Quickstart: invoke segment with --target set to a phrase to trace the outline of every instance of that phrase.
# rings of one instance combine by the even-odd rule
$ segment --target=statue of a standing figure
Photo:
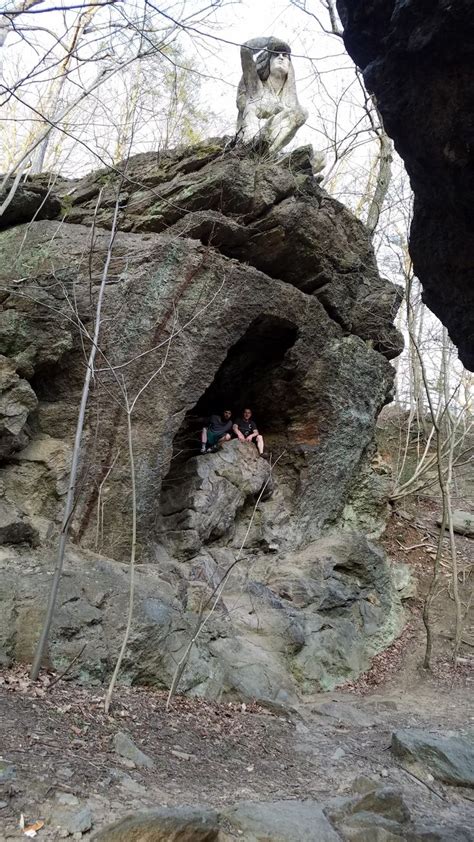
[[[305,122],[308,115],[298,102],[296,91],[294,71],[291,61],[291,49],[288,44],[273,37],[252,38],[241,46],[241,60],[243,74],[238,87],[237,98],[238,115],[237,128],[237,138],[239,142],[248,143],[255,140],[261,141],[268,150],[275,152],[281,149],[293,138],[297,131]]]

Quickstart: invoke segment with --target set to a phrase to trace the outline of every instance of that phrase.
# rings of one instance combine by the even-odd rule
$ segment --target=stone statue
[[[242,143],[249,143],[254,140],[261,141],[269,151],[277,152],[287,144],[305,122],[308,115],[298,102],[296,91],[294,72],[291,60],[291,49],[288,44],[273,37],[252,38],[241,46],[241,60],[243,74],[238,87],[237,98],[238,115],[237,128],[237,140]]]

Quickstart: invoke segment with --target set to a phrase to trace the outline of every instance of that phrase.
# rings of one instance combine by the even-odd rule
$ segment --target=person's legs
[[[201,454],[205,453],[216,447],[219,440],[216,436],[212,431],[205,427],[201,431]]]
[[[264,451],[264,443],[263,436],[259,434],[256,438],[256,443],[258,451],[260,456],[262,456]]]
[[[208,431],[207,427],[203,427],[201,431],[201,453],[205,453],[208,445]]]
[[[207,452],[217,452],[221,444],[231,439],[231,434],[226,434],[218,439],[215,434],[208,430],[207,439]]]
[[[214,441],[212,448],[211,448],[213,452],[217,452],[221,445],[225,442],[230,440],[231,439],[231,435],[229,434],[225,434],[225,435]]]

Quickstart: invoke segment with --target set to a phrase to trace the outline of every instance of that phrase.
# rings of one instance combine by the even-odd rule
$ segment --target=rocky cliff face
[[[423,285],[425,302],[447,327],[465,366],[474,370],[474,253],[473,249],[474,149],[473,143],[474,81],[474,25],[470,0],[430,0],[406,0],[402,3],[391,0],[338,0],[337,4],[343,25],[346,48],[358,66],[362,68],[367,88],[375,94],[387,130],[406,165],[415,195],[414,214],[410,242],[410,249],[416,272]]]
[[[129,553],[131,518],[130,474],[125,404],[136,400],[131,417],[137,490],[139,560],[142,566],[135,628],[126,671],[130,680],[145,679],[165,686],[202,604],[244,546],[226,591],[193,657],[186,684],[193,692],[268,697],[329,686],[364,669],[372,653],[389,641],[401,622],[400,606],[385,559],[365,540],[384,526],[386,477],[371,466],[375,418],[390,394],[394,374],[388,360],[400,351],[400,338],[392,324],[399,302],[399,290],[379,276],[364,227],[318,187],[313,177],[308,149],[299,150],[278,163],[225,148],[225,141],[216,141],[166,155],[138,155],[114,172],[98,172],[79,182],[55,182],[53,196],[41,179],[25,185],[27,211],[21,192],[0,240],[3,311],[0,318],[0,337],[4,348],[0,428],[3,460],[1,542],[23,542],[23,550],[4,551],[10,584],[2,638],[4,658],[28,656],[49,576],[43,549],[27,550],[24,544],[49,546],[57,533],[88,346],[101,276],[111,251],[98,356],[84,442],[80,497],[75,508],[72,537],[77,549],[70,559],[50,654],[57,663],[85,641],[89,643],[77,667],[84,676],[103,678],[116,651],[126,598],[125,561]],[[231,442],[216,455],[197,456],[198,433],[203,417],[227,404],[237,411],[250,404],[273,459],[260,460],[253,447]],[[118,232],[112,238],[111,227],[117,195],[119,201]]]

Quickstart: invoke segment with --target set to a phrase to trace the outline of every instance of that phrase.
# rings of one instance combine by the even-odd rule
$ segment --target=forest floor
[[[88,839],[96,829],[128,813],[153,807],[181,804],[206,804],[216,807],[245,800],[314,799],[321,801],[349,791],[362,775],[400,788],[414,818],[474,826],[474,791],[433,782],[428,785],[404,769],[390,751],[391,733],[400,727],[419,727],[436,731],[463,730],[474,727],[472,649],[467,628],[463,662],[454,670],[449,659],[453,610],[447,577],[435,605],[436,655],[431,673],[421,670],[424,637],[420,610],[432,563],[432,546],[436,545],[435,508],[430,501],[418,505],[415,519],[406,511],[393,516],[382,541],[394,563],[409,562],[418,584],[418,594],[407,602],[407,624],[400,638],[387,650],[375,658],[371,670],[352,685],[307,699],[295,710],[270,710],[255,705],[216,703],[177,696],[167,713],[165,693],[139,688],[117,688],[110,715],[104,713],[102,691],[83,688],[45,672],[38,684],[32,685],[22,667],[0,672],[0,700],[2,711],[0,730],[1,759],[15,765],[11,774],[0,764],[0,780],[6,778],[0,798],[0,839],[26,838],[19,823],[37,824],[37,838],[54,840],[68,835],[65,829],[55,830],[59,813],[71,816],[70,836]],[[116,753],[113,737],[123,730],[154,763],[148,769]],[[459,539],[459,558],[466,571],[473,561],[474,540]]]

